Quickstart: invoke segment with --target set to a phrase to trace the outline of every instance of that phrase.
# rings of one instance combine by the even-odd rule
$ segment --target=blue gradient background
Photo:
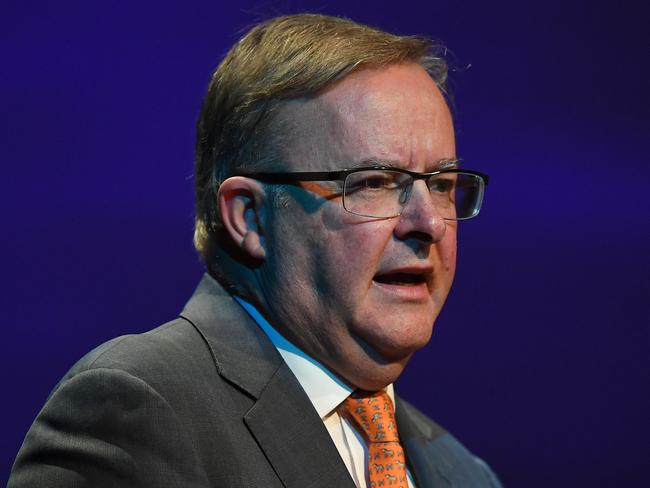
[[[415,1],[398,2],[200,2],[7,2],[0,17],[1,61],[0,89],[2,185],[2,330],[0,376],[3,391],[0,473],[5,478],[26,432],[53,385],[77,359],[94,346],[116,335],[147,330],[177,315],[203,271],[191,244],[193,220],[192,158],[195,121],[211,70],[247,25],[270,15],[308,10],[348,16],[401,34],[422,33],[445,41],[457,69],[452,75],[459,153],[468,167],[488,172],[492,178],[481,218],[461,224],[458,275],[448,303],[438,321],[432,343],[416,356],[398,384],[399,392],[441,423],[492,465],[508,487],[650,486],[650,380],[650,228],[649,181],[648,12],[641,2],[587,1]]]

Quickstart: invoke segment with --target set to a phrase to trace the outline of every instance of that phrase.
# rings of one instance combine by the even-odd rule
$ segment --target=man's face
[[[456,247],[456,223],[442,219],[433,205],[424,181],[416,181],[410,201],[399,217],[377,219],[353,215],[344,209],[335,184],[312,182],[286,187],[287,199],[283,205],[270,207],[264,238],[267,256],[258,277],[267,312],[275,326],[293,342],[354,386],[370,390],[379,389],[397,378],[413,353],[428,342],[436,318],[448,294],[455,271]],[[361,70],[350,75],[314,99],[289,102],[280,115],[280,123],[289,136],[284,152],[285,171],[323,171],[366,166],[372,161],[420,172],[437,170],[439,162],[455,158],[454,134],[450,113],[440,92],[425,71],[416,64],[403,64],[375,70]]]

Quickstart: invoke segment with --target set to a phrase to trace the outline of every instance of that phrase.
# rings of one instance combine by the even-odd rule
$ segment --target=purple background
[[[192,158],[195,121],[211,70],[247,25],[270,15],[308,10],[343,15],[402,34],[420,33],[442,39],[453,52],[452,86],[455,95],[459,154],[469,167],[492,175],[482,217],[461,225],[458,275],[452,294],[438,322],[432,343],[416,356],[400,381],[400,392],[441,423],[492,466],[508,487],[649,486],[650,340],[650,223],[648,145],[648,12],[628,1],[443,1],[381,3],[373,2],[248,2],[235,5],[216,2],[4,2],[0,19],[0,89],[2,185],[2,333],[0,376],[3,387],[0,480],[5,479],[22,439],[53,385],[77,359],[94,346],[115,335],[146,330],[174,317],[188,298],[203,270],[191,244],[193,220]]]

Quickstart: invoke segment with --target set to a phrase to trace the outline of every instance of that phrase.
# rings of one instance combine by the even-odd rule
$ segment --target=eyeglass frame
[[[358,172],[376,170],[387,170],[402,173],[410,176],[414,182],[418,180],[427,180],[432,177],[444,174],[467,174],[480,178],[483,183],[479,209],[475,214],[468,217],[456,218],[444,218],[444,220],[460,221],[470,219],[477,216],[482,206],[483,188],[488,185],[489,177],[486,173],[477,171],[458,168],[451,168],[430,172],[416,172],[390,166],[376,165],[329,171],[303,172],[264,172],[238,173],[231,176],[246,177],[273,184],[289,184],[310,181],[343,181],[343,187],[341,191],[344,209],[351,214],[375,218],[393,218],[399,216],[410,200],[410,192],[409,199],[402,205],[399,213],[390,217],[374,217],[355,213],[345,208],[345,181],[349,175]],[[449,160],[444,163],[458,163],[458,160]]]

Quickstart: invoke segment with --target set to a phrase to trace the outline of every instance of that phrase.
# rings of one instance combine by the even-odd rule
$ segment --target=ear
[[[228,178],[221,183],[216,196],[219,214],[226,231],[236,246],[247,255],[256,260],[263,260],[266,256],[264,244],[263,219],[265,193],[258,181],[244,177],[236,176]]]

